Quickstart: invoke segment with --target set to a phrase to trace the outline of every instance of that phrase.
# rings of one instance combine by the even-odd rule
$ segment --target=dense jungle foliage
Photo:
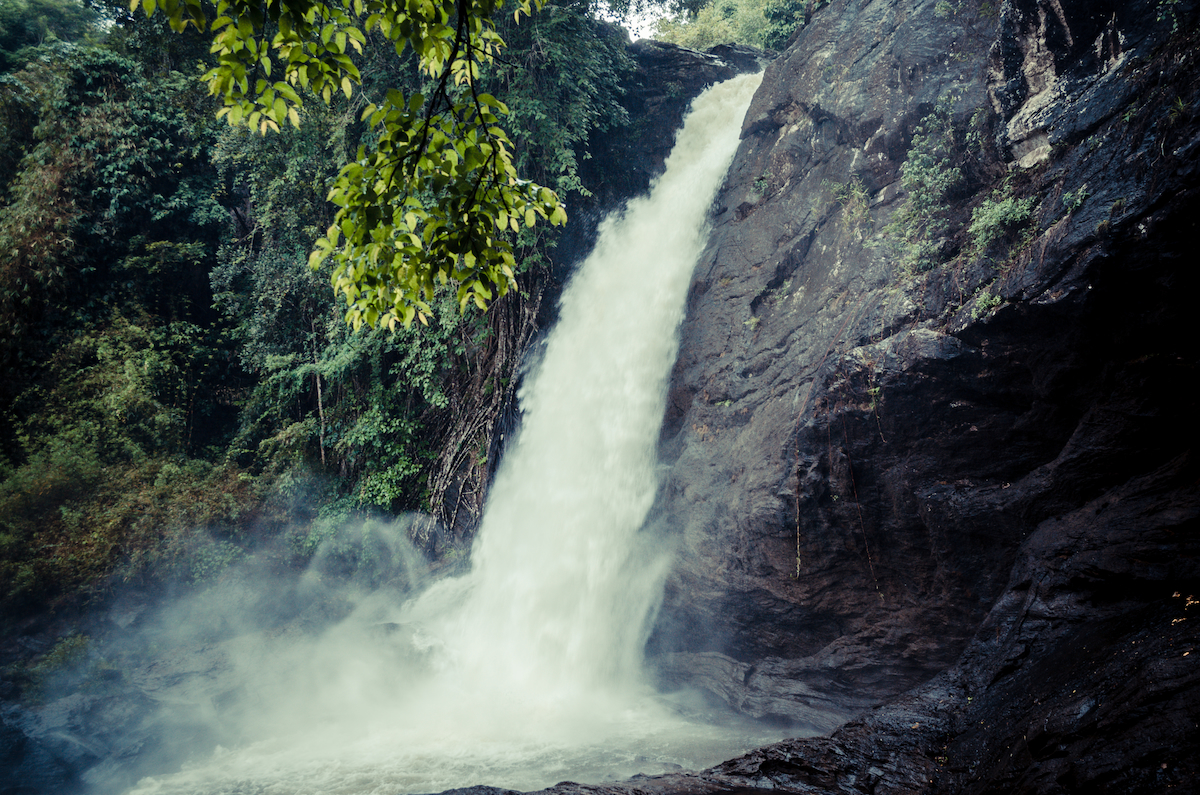
[[[36,607],[76,604],[126,581],[204,583],[246,554],[270,554],[288,565],[302,562],[354,514],[418,511],[432,518],[413,524],[411,535],[432,550],[463,542],[477,511],[513,406],[519,358],[535,331],[558,230],[541,225],[512,234],[519,286],[484,312],[461,308],[452,288],[434,300],[428,327],[352,330],[330,287],[329,272],[311,272],[306,258],[336,209],[325,199],[346,156],[376,140],[361,111],[389,88],[419,91],[427,78],[380,36],[367,36],[361,60],[362,92],[306,104],[299,126],[264,136],[224,124],[199,77],[210,57],[202,34],[173,34],[162,19],[130,14],[120,0],[85,8],[69,0],[0,0],[0,333],[0,611],[11,620]],[[567,204],[589,195],[578,169],[592,139],[627,123],[620,85],[632,68],[621,32],[598,21],[590,3],[565,0],[522,22],[497,21],[509,50],[482,75],[482,86],[512,109],[507,124],[520,174],[555,188]]]
[[[779,50],[784,48],[793,34],[807,23],[814,12],[826,4],[829,0],[681,0],[669,6],[671,12],[658,19],[655,26],[654,38],[696,49],[705,49],[718,44],[733,42],[766,49]]]

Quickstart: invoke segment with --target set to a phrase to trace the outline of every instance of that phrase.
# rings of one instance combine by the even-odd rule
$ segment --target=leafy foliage
[[[1074,213],[1082,207],[1090,193],[1086,184],[1073,191],[1064,192],[1062,199],[1063,206],[1067,209],[1068,213]]]
[[[97,32],[94,27],[96,15],[92,9],[75,0],[0,0],[0,73],[21,68],[32,54],[36,47],[52,42],[71,42],[89,38]]]
[[[996,195],[984,200],[973,212],[969,230],[972,241],[972,253],[976,256],[982,255],[998,243],[1011,238],[1015,231],[1029,220],[1038,204],[1036,197],[1016,198],[1001,191]]]
[[[298,126],[281,123],[275,135],[221,122],[203,83],[171,68],[206,55],[200,34],[175,35],[162,14],[147,17],[101,2],[114,22],[103,46],[54,43],[29,50],[24,67],[0,79],[0,133],[9,144],[0,155],[0,352],[8,377],[0,392],[0,606],[7,610],[100,594],[124,578],[208,583],[285,522],[299,556],[311,555],[333,525],[362,512],[429,511],[455,534],[471,526],[461,518],[477,514],[513,407],[518,363],[536,328],[541,288],[559,229],[547,223],[488,228],[511,248],[513,280],[502,298],[495,285],[485,314],[471,297],[464,312],[458,286],[434,281],[432,295],[421,294],[425,325],[352,329],[330,285],[336,257],[313,270],[307,264],[315,242],[338,218],[339,206],[326,200],[348,160],[378,152],[384,126],[363,121],[363,109],[387,107],[389,90],[433,98],[442,76],[422,72],[411,46],[398,59],[395,42],[374,27],[354,54],[363,82],[348,98],[339,85],[328,100],[296,83]],[[506,154],[514,168],[565,196],[588,197],[583,161],[595,136],[626,122],[619,83],[632,67],[621,40],[574,2],[550,7],[531,20],[498,22],[512,57],[479,63],[473,88],[508,105]],[[472,103],[471,87],[449,81],[452,96]],[[438,198],[430,188],[415,198],[435,210]],[[426,535],[432,523],[415,522],[409,532]]]
[[[0,234],[0,351],[7,376],[2,391],[6,435],[0,441],[6,461],[0,481],[0,601],[17,603],[98,586],[114,573],[139,571],[146,561],[171,559],[194,524],[229,520],[249,493],[230,470],[190,458],[220,444],[227,416],[230,371],[226,336],[210,311],[207,281],[222,217],[215,172],[208,154],[218,129],[199,85],[175,73],[148,79],[139,64],[105,47],[58,45],[35,52],[24,69],[9,76],[0,92],[0,113],[16,149],[5,188]]]
[[[694,14],[686,12],[674,17],[660,19],[655,28],[655,38],[695,49],[706,49],[718,44],[735,42],[759,45],[768,22],[764,13],[768,0],[717,0],[701,7]]]
[[[505,46],[490,19],[503,0],[464,0],[417,4],[383,0],[355,0],[349,3],[219,0],[211,21],[200,0],[132,0],[151,14],[161,5],[174,29],[211,27],[217,64],[205,75],[211,92],[225,102],[218,114],[262,132],[300,123],[303,90],[330,102],[338,90],[350,99],[362,76],[349,51],[362,52],[368,34],[376,32],[392,42],[399,57],[411,48],[422,71],[435,81],[429,94],[391,89],[361,114],[377,139],[343,167],[328,196],[339,208],[325,235],[318,240],[308,262],[314,269],[331,259],[333,287],[348,303],[347,319],[353,326],[427,322],[436,282],[455,281],[460,309],[472,301],[481,308],[515,284],[515,259],[505,234],[543,219],[557,225],[567,217],[554,191],[518,177],[512,161],[512,142],[499,124],[508,107],[477,87],[481,72]],[[536,0],[522,0],[513,16],[532,14]]]
[[[795,32],[807,24],[814,12],[828,4],[828,0],[767,0],[762,13],[767,20],[767,26],[759,33],[760,46],[772,49],[783,49]]]
[[[1156,18],[1159,22],[1170,21],[1172,26],[1172,31],[1177,32],[1179,28],[1179,13],[1178,8],[1180,0],[1157,0],[1156,5]]]
[[[304,256],[328,213],[323,189],[359,136],[373,133],[356,129],[356,99],[334,98],[331,107],[306,111],[299,128],[283,128],[278,135],[262,137],[231,127],[218,146],[218,160],[237,196],[238,240],[224,246],[212,281],[218,304],[236,324],[240,362],[259,379],[244,405],[242,426],[231,453],[244,465],[266,473],[301,464],[336,472],[353,505],[398,510],[431,510],[450,523],[455,508],[445,509],[445,495],[453,492],[456,505],[465,498],[464,477],[480,496],[490,468],[488,454],[497,425],[511,398],[516,363],[537,312],[536,285],[555,242],[552,230],[523,227],[513,240],[525,291],[511,292],[482,318],[470,308],[461,318],[457,293],[437,285],[421,333],[399,326],[390,334],[346,329],[322,278],[304,267]],[[619,80],[633,68],[622,43],[576,6],[550,6],[529,24],[503,28],[520,57],[493,64],[481,77],[481,85],[511,103],[515,164],[562,193],[588,194],[577,167],[594,132],[625,123]],[[406,91],[421,90],[412,62],[391,60],[370,36],[361,57],[370,65],[362,92],[369,98],[407,80]]]
[[[598,24],[589,16],[587,3],[569,0],[547,5],[529,24],[501,23],[501,29],[515,57],[496,61],[485,76],[485,83],[496,95],[504,97],[512,110],[509,119],[516,150],[516,166],[520,172],[531,176],[536,182],[553,186],[560,195],[590,195],[579,174],[580,161],[588,157],[588,148],[593,135],[607,133],[628,124],[628,115],[621,103],[623,81],[636,67],[626,48],[626,39],[617,31]]]
[[[932,112],[915,128],[906,160],[901,167],[901,184],[907,196],[905,203],[885,231],[898,238],[901,258],[905,268],[916,273],[928,270],[941,263],[942,238],[950,229],[948,196],[963,183],[963,170],[955,160],[955,153],[962,150],[957,144],[952,114],[954,98],[946,94]]]
[[[1002,304],[1003,300],[1000,296],[993,293],[988,289],[984,289],[979,292],[975,299],[970,312],[972,320],[977,320],[987,315],[994,309]]]
[[[713,0],[694,9],[685,9],[673,17],[663,17],[655,29],[655,38],[697,49],[705,49],[720,43],[737,43],[772,49],[782,49],[797,30],[806,25],[814,12],[826,4],[828,0]]]
[[[14,141],[21,154],[6,192],[6,204],[0,226],[0,358],[8,368],[36,367],[55,338],[65,313],[85,322],[102,322],[115,306],[138,301],[166,314],[186,314],[208,303],[204,274],[223,212],[216,200],[215,174],[205,157],[216,128],[193,112],[203,99],[189,82],[177,76],[149,84],[136,64],[103,48],[77,48],[68,61],[48,57],[11,76],[0,92],[0,119],[15,119]]]
[[[18,403],[18,412],[28,416],[19,426],[24,463],[9,469],[0,483],[0,600],[19,603],[76,589],[101,587],[112,573],[134,576],[150,565],[170,566],[191,546],[193,528],[237,523],[254,496],[235,470],[183,457],[193,434],[198,382],[206,365],[199,329],[182,322],[154,327],[145,316],[134,321],[117,315],[108,325],[86,332],[62,348],[45,369],[42,379],[46,386],[29,388]]]
[[[426,413],[445,405],[440,376],[446,364],[446,328],[454,329],[460,320],[456,309],[445,325],[433,321],[424,334],[404,327],[391,334],[364,328],[353,332],[343,323],[325,279],[304,264],[319,222],[329,214],[322,188],[334,175],[352,136],[354,114],[341,107],[305,115],[300,128],[264,138],[230,127],[218,147],[217,162],[241,199],[235,210],[238,236],[223,246],[211,279],[217,305],[234,324],[240,364],[257,379],[243,404],[241,426],[229,454],[255,471],[279,474],[293,467],[310,465],[339,473],[345,491],[356,495],[355,504],[401,509],[422,508],[420,479],[432,454],[424,436]]]
[[[905,192],[905,200],[883,232],[891,239],[903,269],[910,275],[927,271],[953,260],[974,259],[990,255],[1004,259],[1019,238],[1019,234],[1040,203],[1036,197],[1016,198],[1011,177],[994,170],[990,176],[983,150],[982,126],[986,123],[986,113],[979,109],[968,119],[954,120],[953,111],[958,98],[953,92],[943,95],[934,109],[915,126],[906,160],[902,165],[900,182]],[[962,208],[985,180],[999,180],[1001,186],[977,204],[968,218]]]

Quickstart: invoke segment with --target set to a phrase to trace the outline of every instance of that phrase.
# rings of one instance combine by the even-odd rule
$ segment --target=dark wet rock
[[[26,793],[75,792],[79,786],[77,758],[62,758],[57,752],[64,744],[47,742],[27,730],[31,717],[25,711],[13,706],[6,706],[0,713],[0,769],[5,773],[0,788],[2,795],[22,795]]]
[[[947,90],[962,92],[957,106],[966,114],[985,102],[982,56],[945,68],[946,54],[961,48],[962,29],[937,20],[931,3],[833,3],[770,68],[746,118],[745,139],[718,202],[720,211],[710,247],[698,264],[669,401],[661,451],[670,466],[660,508],[683,542],[652,649],[670,654],[670,679],[685,678],[685,655],[718,652],[750,665],[769,658],[783,675],[773,691],[784,693],[797,677],[829,697],[797,699],[813,708],[828,700],[834,720],[902,691],[951,664],[1002,585],[1010,544],[971,545],[968,559],[938,561],[932,547],[939,542],[922,517],[916,492],[953,484],[992,485],[1001,472],[967,472],[963,462],[980,448],[964,433],[956,392],[985,394],[1023,388],[980,357],[983,352],[921,317],[920,298],[904,289],[887,249],[867,245],[869,226],[886,224],[912,128]],[[854,179],[870,192],[879,218],[859,227],[842,221],[829,186]],[[999,396],[976,402],[974,419],[1003,433],[1016,419],[1013,409],[997,417]],[[988,455],[989,466],[1021,467],[1019,462]],[[1014,451],[1043,461],[1050,450],[1024,452],[1019,442]],[[787,715],[786,702],[768,710]]]
[[[515,791],[511,790],[488,786],[471,786],[473,787],[459,788],[447,791],[441,795],[515,795]]]
[[[11,789],[0,792],[27,793],[65,793],[86,792],[95,795],[125,792],[145,774],[174,769],[191,756],[209,750],[222,740],[216,714],[224,706],[226,659],[221,649],[211,647],[163,652],[150,662],[131,666],[125,671],[88,671],[79,684],[62,694],[29,707],[7,706],[0,715],[0,764]],[[65,687],[59,684],[51,692],[62,693]]]
[[[562,795],[708,793],[769,789],[827,794],[1072,792],[1103,793],[1195,792],[1200,776],[1200,622],[1200,463],[1186,454],[1113,488],[1073,512],[1044,521],[1019,548],[1010,580],[956,665],[910,692],[848,722],[830,736],[786,741],[765,747],[698,774],[672,774],[600,786],[560,785],[546,791]]]
[[[853,792],[1148,791],[1195,780],[1197,738],[1191,626],[1183,607],[1196,590],[1195,450],[1197,354],[1189,332],[1200,276],[1189,260],[1200,205],[1197,40],[1192,28],[1158,21],[1156,3],[1007,2],[990,18],[964,6],[948,16],[932,2],[833,2],[768,69],[744,126],[744,141],[721,195],[715,230],[692,286],[661,447],[669,467],[659,506],[660,523],[679,535],[681,552],[651,645],[663,684],[695,684],[745,712],[825,726],[858,715],[830,738],[789,742],[709,771],[743,785]],[[940,264],[925,273],[905,269],[892,226],[906,198],[898,179],[914,135],[939,102],[951,109],[963,181],[947,198]],[[972,255],[969,225],[975,208],[1002,195],[1037,199],[1027,236],[985,256]],[[861,185],[862,207],[852,209],[845,185]]]

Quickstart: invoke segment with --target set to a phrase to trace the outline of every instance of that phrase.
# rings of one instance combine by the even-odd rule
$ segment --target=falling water
[[[712,88],[695,101],[661,177],[647,197],[635,201],[601,228],[598,244],[563,294],[560,320],[547,345],[540,366],[520,396],[526,419],[522,432],[497,477],[473,559],[469,600],[452,624],[462,662],[475,680],[490,678],[501,689],[531,685],[549,698],[572,698],[575,690],[626,688],[637,672],[647,615],[659,594],[664,562],[638,541],[655,492],[656,444],[664,410],[667,376],[676,356],[678,328],[693,267],[706,240],[708,211],[737,145],[741,122],[759,76],[746,76]]]
[[[496,477],[467,576],[442,581],[400,607],[372,604],[315,643],[257,639],[236,655],[248,693],[244,737],[267,737],[215,755],[172,776],[141,781],[134,793],[427,793],[480,783],[531,790],[563,780],[596,781],[681,767],[702,767],[774,737],[743,725],[699,723],[655,695],[641,678],[641,653],[669,559],[643,526],[656,489],[655,449],[690,273],[707,237],[707,213],[737,146],[742,118],[760,77],[743,76],[715,86],[697,98],[653,191],[602,225],[597,245],[565,291],[558,322],[520,396],[525,420]]]

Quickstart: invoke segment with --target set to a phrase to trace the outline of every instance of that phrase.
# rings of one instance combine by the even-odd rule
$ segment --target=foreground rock
[[[956,665],[919,688],[844,725],[830,737],[789,741],[766,747],[702,773],[663,776],[598,787],[563,784],[546,791],[560,793],[732,793],[743,787],[824,793],[1195,792],[1199,778],[1200,667],[1195,660],[1200,644],[1200,604],[1193,591],[1170,590],[1179,584],[1197,585],[1198,463],[1186,455],[1141,478],[1136,478],[1069,514],[1045,522],[1022,546],[1007,588]],[[1172,552],[1165,558],[1139,557],[1155,549]]]

